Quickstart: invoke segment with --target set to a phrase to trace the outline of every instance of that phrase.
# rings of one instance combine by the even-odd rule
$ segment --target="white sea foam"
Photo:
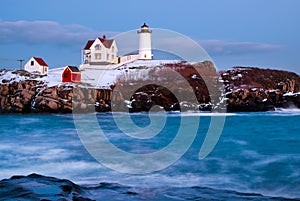
[[[295,107],[291,107],[293,108],[276,108],[275,112],[273,113],[279,114],[283,114],[287,113],[292,114],[300,114],[300,109]]]
[[[191,112],[187,112],[177,113],[178,116],[188,117],[197,116],[219,116],[221,117],[226,116],[235,116],[238,114],[232,113],[224,113],[208,112],[201,112],[189,111]]]
[[[243,140],[229,139],[228,140],[224,140],[224,142],[234,143],[240,145],[247,145],[248,143],[247,142]]]

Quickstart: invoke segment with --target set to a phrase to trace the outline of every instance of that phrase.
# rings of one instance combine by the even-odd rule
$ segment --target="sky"
[[[72,65],[80,66],[81,60],[81,51],[88,39],[94,39],[105,34],[109,37],[113,37],[117,34],[137,29],[145,22],[152,28],[159,28],[171,30],[189,37],[205,49],[212,59],[218,70],[228,69],[234,66],[248,66],[288,70],[300,73],[300,1],[296,0],[213,0],[206,1],[200,0],[189,0],[185,1],[179,0],[166,1],[152,0],[145,1],[135,0],[120,1],[112,0],[107,1],[93,0],[41,0],[0,0],[0,68],[19,68],[18,58],[28,60],[33,56],[42,57],[51,68]]]

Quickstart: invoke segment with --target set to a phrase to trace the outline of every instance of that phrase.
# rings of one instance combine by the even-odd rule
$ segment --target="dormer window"
[[[95,47],[95,50],[101,50],[101,47],[98,43]]]

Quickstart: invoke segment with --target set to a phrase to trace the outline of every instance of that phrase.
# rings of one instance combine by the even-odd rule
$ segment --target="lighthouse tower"
[[[144,23],[141,27],[142,28],[138,31],[137,32],[139,35],[139,59],[146,60],[151,60],[153,57],[151,47],[151,38],[152,30],[150,30],[148,26]]]

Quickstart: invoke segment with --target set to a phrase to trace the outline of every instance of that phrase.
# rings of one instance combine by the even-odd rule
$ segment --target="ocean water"
[[[102,129],[111,143],[123,150],[135,154],[143,154],[162,149],[169,144],[176,135],[182,118],[189,118],[185,123],[187,127],[194,123],[194,118],[200,118],[198,132],[192,144],[180,159],[165,169],[145,174],[133,174],[123,173],[107,168],[90,155],[78,135],[72,114],[61,115],[45,114],[0,115],[0,179],[5,179],[15,175],[28,175],[33,173],[71,180],[75,183],[84,186],[92,186],[102,182],[129,187],[143,194],[138,200],[201,200],[201,196],[209,200],[228,200],[228,197],[237,200],[270,200],[274,197],[300,199],[300,110],[283,110],[274,112],[258,113],[232,113],[225,116],[225,124],[217,144],[209,155],[203,159],[199,159],[199,152],[212,118],[212,114],[186,113],[172,113],[166,114],[166,123],[160,133],[151,139],[133,139],[129,136],[124,135],[115,122],[115,118],[122,119],[125,115],[121,113],[112,115],[111,113],[93,114],[99,122]],[[152,122],[147,113],[131,114],[132,121],[138,126],[145,127]],[[111,191],[91,192],[91,197],[100,198],[112,196]],[[116,196],[119,200],[135,200],[131,195],[121,193]],[[159,164],[161,161],[153,161]],[[85,118],[82,113],[81,119]]]

